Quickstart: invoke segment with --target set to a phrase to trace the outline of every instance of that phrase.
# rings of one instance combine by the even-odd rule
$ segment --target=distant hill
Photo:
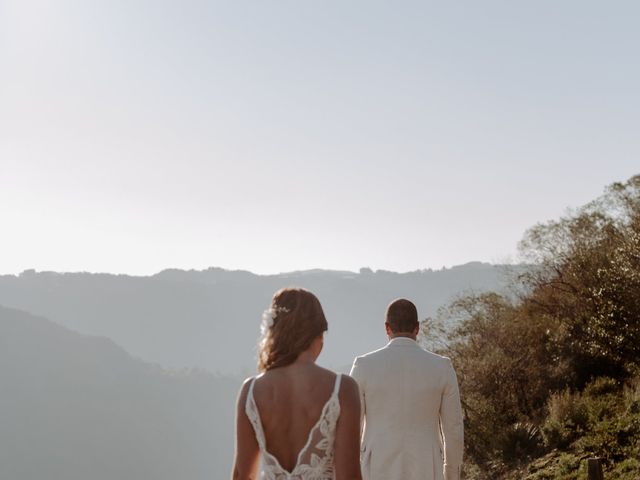
[[[255,349],[261,314],[276,289],[293,285],[305,287],[317,294],[323,304],[329,323],[329,332],[320,363],[333,368],[347,368],[355,355],[382,346],[386,341],[382,324],[385,306],[394,298],[405,296],[416,302],[421,317],[430,316],[457,295],[468,290],[501,290],[506,283],[504,267],[476,262],[448,269],[398,273],[365,269],[358,272],[315,270],[263,276],[244,271],[231,271],[215,268],[200,271],[166,270],[149,277],[104,274],[40,272],[27,271],[17,276],[9,275],[0,276],[0,304],[41,315],[79,332],[111,338],[133,355],[169,367],[202,367],[213,372],[250,374],[255,370]]]
[[[233,445],[233,408],[239,381],[196,372],[171,373],[133,358],[109,339],[83,336],[51,322],[16,310],[0,307],[0,478],[9,480],[142,480],[216,480],[229,478]]]
[[[310,289],[319,296],[327,314],[330,329],[321,363],[347,370],[354,355],[384,345],[383,312],[390,299],[405,295],[415,301],[422,317],[432,315],[455,296],[467,290],[502,289],[507,282],[503,267],[475,263],[449,269],[400,273],[362,269],[359,273],[316,270],[266,276],[214,268],[202,271],[167,270],[150,277],[83,273],[25,272],[18,276],[0,276],[0,302],[13,308],[0,307],[0,478],[15,480],[43,478],[54,480],[227,479],[232,462],[234,401],[242,376],[254,372],[254,357],[260,317],[275,289],[296,284]],[[188,370],[167,370],[165,366],[198,366],[224,375]]]

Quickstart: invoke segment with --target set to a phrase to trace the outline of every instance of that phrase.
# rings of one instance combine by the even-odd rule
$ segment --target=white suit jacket
[[[449,359],[424,350],[413,339],[400,337],[392,340],[383,348],[356,358],[350,374],[359,384],[362,405],[363,429],[361,452],[363,480],[459,480],[463,451],[463,421],[456,375]]]

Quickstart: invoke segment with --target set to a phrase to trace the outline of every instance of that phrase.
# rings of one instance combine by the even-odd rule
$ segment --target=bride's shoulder
[[[355,379],[348,375],[342,373],[340,388],[338,393],[339,401],[343,409],[351,410],[360,408],[360,394],[359,387]]]
[[[341,386],[340,390],[342,394],[343,390],[347,392],[351,391],[355,391],[355,393],[359,393],[359,389],[358,384],[354,378],[346,374],[342,374],[341,382]]]
[[[256,380],[264,375],[265,374],[261,374],[249,377],[248,377],[244,380],[240,388],[239,395],[240,398],[246,398],[251,387],[255,380]]]
[[[251,384],[255,380],[256,380],[261,377],[264,376],[264,372],[260,374],[256,375],[245,378],[242,384],[242,388],[249,388]]]
[[[357,388],[357,384],[355,380],[350,376],[346,374],[342,373],[335,372],[331,370],[316,365],[318,373],[324,377],[326,377],[328,382],[329,377],[333,382],[338,381],[338,376],[340,376],[340,394],[345,390],[353,389],[354,387]]]
[[[318,366],[318,370],[323,376],[330,377],[334,383],[339,381],[339,395],[341,399],[345,396],[349,397],[354,393],[358,396],[359,394],[358,385],[355,379],[349,375],[342,373],[335,372],[331,370]],[[339,375],[340,379],[337,379]]]
[[[332,370],[323,367],[316,364],[315,364],[313,365],[312,366],[313,370],[318,374],[326,377],[329,378],[329,377],[334,378],[338,374]]]

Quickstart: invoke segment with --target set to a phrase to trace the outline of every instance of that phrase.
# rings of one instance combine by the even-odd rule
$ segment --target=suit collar
[[[418,346],[416,341],[410,338],[404,337],[397,337],[393,339],[391,339],[387,345],[389,347],[405,347]]]

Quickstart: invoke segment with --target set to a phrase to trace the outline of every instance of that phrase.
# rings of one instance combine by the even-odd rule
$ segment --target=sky
[[[640,173],[640,64],[638,60],[640,3],[633,1],[478,1],[455,2],[351,0],[172,1],[0,0],[0,273],[18,273],[26,269],[151,274],[166,268],[200,269],[215,266],[266,274],[314,268],[357,270],[361,267],[401,271],[457,265],[471,261],[517,262],[517,244],[528,227],[557,217],[599,196],[607,185]]]

